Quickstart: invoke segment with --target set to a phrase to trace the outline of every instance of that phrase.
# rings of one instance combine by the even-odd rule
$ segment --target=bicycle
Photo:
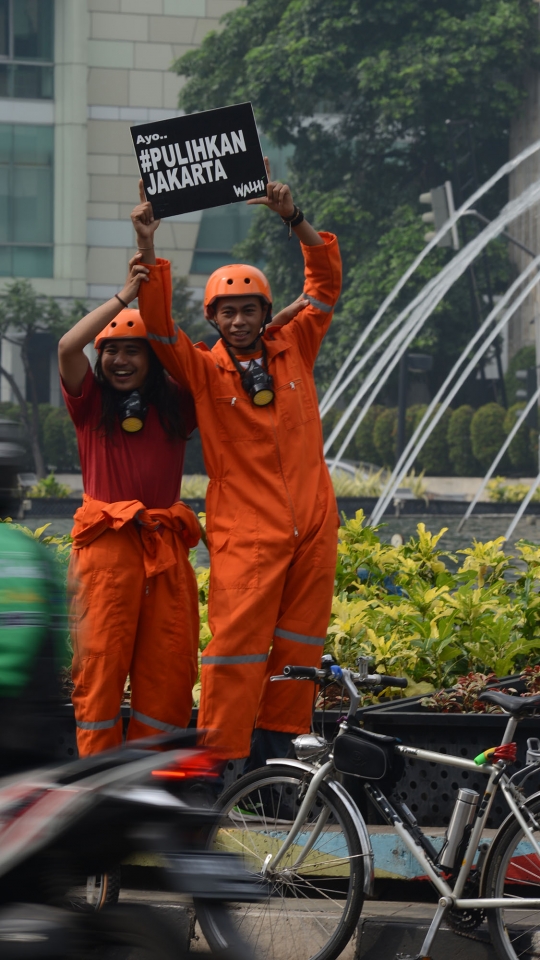
[[[294,960],[335,960],[354,935],[366,896],[373,893],[374,867],[370,837],[362,815],[339,779],[352,774],[362,781],[368,799],[399,837],[439,895],[438,905],[418,956],[408,960],[427,960],[443,918],[448,917],[454,926],[474,930],[487,918],[492,941],[500,960],[540,956],[540,897],[531,896],[540,888],[540,792],[525,798],[522,784],[540,768],[540,742],[528,740],[527,766],[511,775],[507,772],[517,754],[513,738],[519,720],[540,710],[540,696],[516,697],[496,691],[485,691],[479,699],[500,706],[509,718],[500,746],[487,749],[474,760],[407,746],[398,739],[362,730],[356,716],[360,699],[357,687],[372,689],[406,685],[406,679],[370,674],[367,658],[358,658],[358,672],[340,668],[326,655],[321,668],[288,666],[276,680],[310,680],[324,687],[335,682],[348,692],[351,703],[332,744],[314,733],[298,736],[293,742],[297,758],[268,760],[266,767],[244,775],[224,792],[218,802],[221,820],[211,835],[212,847],[241,854],[247,867],[269,886],[267,896],[256,904],[237,904],[233,913],[243,936],[255,946],[258,959],[287,956]],[[460,788],[442,849],[437,851],[395,790],[406,756],[484,774],[488,780],[482,797],[475,791]],[[497,790],[501,790],[511,811],[488,847],[481,837]],[[203,917],[200,924],[211,947],[223,942],[222,932]]]

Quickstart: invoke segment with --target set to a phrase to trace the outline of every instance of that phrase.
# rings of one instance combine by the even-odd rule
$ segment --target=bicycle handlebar
[[[380,675],[381,686],[405,688],[408,686],[408,682],[407,678],[403,677],[397,677],[382,675]]]
[[[342,673],[341,668],[335,666],[329,670],[313,667],[290,665],[283,667],[283,677],[290,679],[298,679],[311,680],[317,682],[334,680],[338,682],[342,681]],[[368,675],[363,677],[350,671],[348,673],[353,681],[362,685],[373,687],[394,687],[405,688],[408,684],[407,678],[387,676],[378,674]]]
[[[292,679],[307,679],[317,681],[326,678],[327,674],[324,671],[314,667],[309,667],[290,665],[288,665],[283,668],[283,675]]]

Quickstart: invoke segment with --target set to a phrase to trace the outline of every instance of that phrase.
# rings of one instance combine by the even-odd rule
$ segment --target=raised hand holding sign
[[[246,103],[132,127],[131,131],[146,196],[151,204],[154,217],[166,217],[259,196],[265,196],[267,178],[258,134],[251,104]]]
[[[271,181],[271,174],[270,165],[268,157],[264,157],[264,161],[268,182],[266,185],[266,195],[248,200],[247,204],[257,204],[264,205],[281,216],[286,219],[294,213],[295,207],[292,197],[291,191],[289,186],[278,181]]]

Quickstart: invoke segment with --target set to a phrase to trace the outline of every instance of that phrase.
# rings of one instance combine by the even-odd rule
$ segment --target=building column
[[[88,187],[87,182],[87,65],[88,23],[87,0],[55,0],[55,145],[54,170],[54,278],[71,281],[71,296],[86,297],[86,208]]]

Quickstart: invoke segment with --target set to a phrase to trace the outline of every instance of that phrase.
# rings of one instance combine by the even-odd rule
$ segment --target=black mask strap
[[[246,374],[246,369],[239,362],[234,354],[230,344],[223,338],[222,338],[228,354],[240,376],[242,377]],[[261,344],[263,367],[266,372],[268,372],[267,355],[266,347],[263,339],[261,337]],[[256,340],[249,346],[253,346],[260,337],[260,333]],[[253,358],[250,362],[254,362]],[[250,349],[247,347],[243,349]]]

